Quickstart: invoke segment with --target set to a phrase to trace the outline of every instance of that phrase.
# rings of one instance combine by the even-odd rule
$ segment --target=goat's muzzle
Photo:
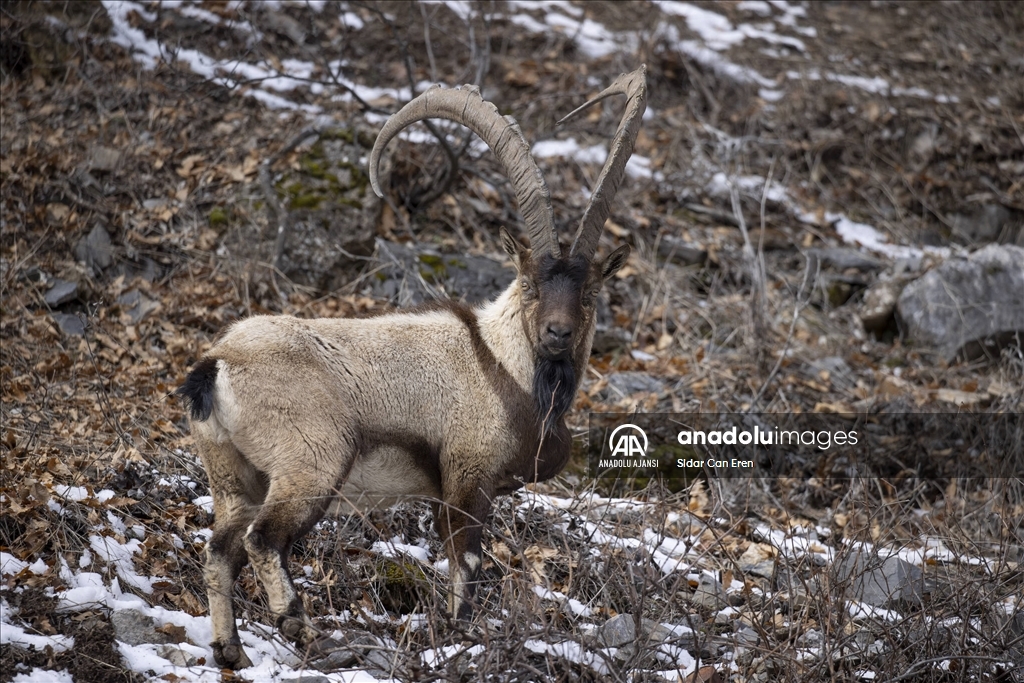
[[[550,360],[562,360],[568,356],[572,346],[573,334],[573,325],[563,322],[551,321],[546,324],[541,332],[538,345],[541,356]]]

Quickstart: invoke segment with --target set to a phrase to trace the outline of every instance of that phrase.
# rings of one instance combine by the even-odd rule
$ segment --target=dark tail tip
[[[200,361],[189,374],[182,386],[177,389],[176,394],[184,399],[193,419],[199,421],[205,421],[210,417],[213,407],[213,393],[218,370],[216,359],[207,358]]]

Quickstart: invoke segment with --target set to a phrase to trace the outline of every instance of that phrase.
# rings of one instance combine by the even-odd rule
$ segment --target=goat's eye
[[[521,286],[524,295],[531,298],[535,296],[535,290],[533,284],[529,280],[525,278],[521,280]]]

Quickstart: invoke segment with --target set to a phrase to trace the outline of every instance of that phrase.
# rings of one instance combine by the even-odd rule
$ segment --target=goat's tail
[[[176,390],[176,394],[184,399],[193,419],[201,422],[209,418],[213,409],[213,394],[218,370],[216,358],[205,358],[198,363],[186,378],[185,382]]]

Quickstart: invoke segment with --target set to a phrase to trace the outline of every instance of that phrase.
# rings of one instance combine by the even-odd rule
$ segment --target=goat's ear
[[[623,245],[611,253],[604,261],[601,265],[601,271],[602,281],[606,281],[619,271],[626,261],[630,253],[630,249],[629,245]]]
[[[503,250],[507,253],[512,260],[518,270],[521,270],[522,265],[523,255],[525,248],[516,241],[503,226],[500,230],[500,238]]]

